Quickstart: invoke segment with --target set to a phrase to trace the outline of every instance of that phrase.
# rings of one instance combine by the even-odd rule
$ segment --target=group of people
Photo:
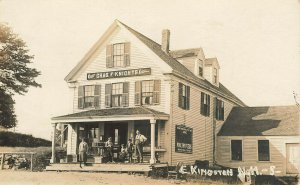
[[[129,163],[132,163],[133,159],[133,154],[134,150],[137,157],[137,161],[139,162],[143,162],[143,146],[144,144],[147,140],[147,138],[138,131],[140,130],[136,130],[135,145],[135,151],[134,149],[134,145],[132,139],[128,139],[126,146],[123,143],[121,146],[121,150],[119,154],[119,157],[120,161],[125,161],[127,157]],[[86,165],[87,157],[88,144],[86,143],[84,137],[79,145],[79,156],[80,168],[82,165],[83,162],[85,166]],[[110,162],[114,161],[113,160],[113,145],[114,145],[111,137],[109,137],[107,141],[105,143],[105,151],[107,155]]]

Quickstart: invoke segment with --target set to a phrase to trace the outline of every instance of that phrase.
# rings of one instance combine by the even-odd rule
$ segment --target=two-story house
[[[196,160],[207,160],[212,164],[216,159],[216,136],[228,114],[234,106],[246,106],[243,102],[220,83],[219,74],[220,67],[217,58],[206,58],[201,48],[170,51],[170,30],[163,30],[161,44],[157,43],[119,21],[117,19],[101,37],[67,76],[65,80],[73,94],[73,112],[69,114],[52,118],[53,129],[55,133],[58,124],[65,130],[63,140],[67,148],[67,154],[76,156],[80,139],[86,137],[91,148],[90,156],[100,155],[97,149],[99,143],[106,141],[108,137],[112,137],[113,142],[116,147],[127,143],[128,139],[135,139],[135,133],[137,129],[148,138],[144,149],[150,153],[149,162],[154,164],[157,160],[174,164],[179,161],[192,163]],[[52,162],[55,162],[55,139],[53,136],[52,155]]]

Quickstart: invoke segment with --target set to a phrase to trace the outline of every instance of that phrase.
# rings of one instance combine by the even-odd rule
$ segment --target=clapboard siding
[[[105,84],[110,83],[129,82],[129,107],[135,106],[134,103],[134,95],[135,81],[146,80],[161,80],[160,105],[148,106],[147,107],[163,112],[168,113],[170,109],[169,108],[169,94],[166,94],[170,89],[168,81],[165,81],[167,78],[162,72],[161,66],[155,65],[151,57],[147,56],[146,52],[141,49],[140,44],[133,41],[129,39],[131,39],[125,31],[118,28],[107,41],[107,42],[104,46],[100,47],[90,59],[85,67],[80,70],[77,80],[78,84],[75,89],[73,102],[74,112],[78,112],[83,111],[88,109],[78,109],[78,85],[90,85],[101,84],[101,95],[100,108],[105,110]],[[125,68],[122,67],[106,68],[106,44],[122,43],[123,42],[130,42],[130,66]],[[131,77],[94,80],[87,80],[87,73],[114,71],[132,69],[136,69],[138,68],[151,68],[151,75]]]
[[[218,148],[217,149],[217,163],[224,166],[236,168],[241,167],[249,168],[250,167],[258,167],[259,170],[264,169],[268,169],[272,166],[275,166],[275,171],[277,171],[276,175],[286,175],[286,143],[300,143],[300,140],[298,136],[218,136],[217,141]],[[231,156],[230,142],[234,139],[241,139],[243,143],[243,161],[231,161]],[[263,162],[258,160],[258,140],[269,140],[270,152],[270,161]]]
[[[172,152],[171,161],[174,165],[177,162],[182,161],[186,163],[193,163],[197,160],[209,160],[212,165],[213,159],[213,132],[214,110],[214,98],[216,95],[210,92],[192,84],[174,77],[173,79],[172,92],[172,103],[171,114],[172,118],[171,133],[172,142],[171,143],[171,148]],[[176,125],[183,124],[184,122],[186,126],[193,128],[193,153],[191,154],[175,153],[175,129]],[[178,94],[179,82],[184,84],[190,86],[190,110],[184,110],[178,107]],[[210,116],[206,117],[200,114],[200,108],[201,92],[203,92],[210,95]],[[225,120],[234,105],[230,102],[223,99],[225,106]],[[216,130],[218,131],[222,125],[224,121],[216,121]],[[217,132],[214,133],[217,134]]]
[[[67,147],[67,154],[69,155],[73,155],[77,154],[77,124],[69,124],[68,127],[68,135],[69,137]]]

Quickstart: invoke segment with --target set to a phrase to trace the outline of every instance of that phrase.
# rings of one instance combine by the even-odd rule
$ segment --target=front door
[[[105,123],[105,128],[104,134],[105,140],[106,142],[109,137],[112,137],[112,142],[113,140],[114,145],[121,146],[121,144],[122,144],[126,145],[127,141],[128,125],[128,123],[126,122],[108,122],[110,123]]]
[[[300,144],[298,143],[290,143],[286,144],[286,158],[287,162],[286,167],[287,173],[292,174],[298,174],[300,170],[300,166],[299,168],[300,162]]]

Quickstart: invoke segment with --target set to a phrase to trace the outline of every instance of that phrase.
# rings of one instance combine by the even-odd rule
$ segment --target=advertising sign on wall
[[[176,125],[175,136],[175,152],[182,153],[186,153],[191,154],[192,152],[192,139],[193,129],[184,125]]]

